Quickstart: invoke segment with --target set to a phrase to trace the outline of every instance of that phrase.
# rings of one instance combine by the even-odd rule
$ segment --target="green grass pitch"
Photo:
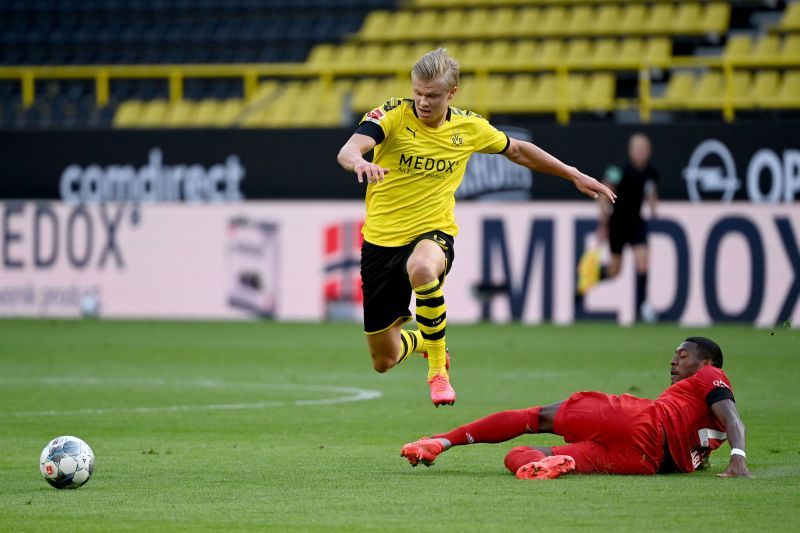
[[[479,531],[520,531],[631,530],[800,531],[800,332],[795,328],[757,329],[735,326],[694,329],[665,325],[621,328],[610,324],[536,327],[485,325],[448,327],[448,342],[453,355],[452,379],[459,396],[456,406],[435,409],[428,398],[424,360],[416,357],[384,375],[372,370],[358,324],[210,323],[0,320],[0,531],[74,530]],[[524,436],[509,443],[456,448],[440,457],[435,466],[412,468],[398,455],[402,443],[465,423],[493,411],[554,402],[582,388],[654,397],[669,384],[669,361],[676,344],[689,335],[706,335],[720,342],[748,435],[748,459],[754,480],[716,478],[727,462],[728,445],[712,455],[712,470],[696,474],[643,477],[567,476],[552,481],[522,482],[504,470],[501,459],[512,446],[525,443],[555,444],[561,440],[550,435]],[[68,433],[85,439],[95,452],[98,467],[89,483],[77,491],[55,491],[40,477],[37,464],[40,451],[50,438]]]

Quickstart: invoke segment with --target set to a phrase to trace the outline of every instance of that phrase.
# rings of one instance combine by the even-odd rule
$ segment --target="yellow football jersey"
[[[438,229],[453,236],[459,232],[454,213],[455,199],[454,195],[464,176],[468,160],[473,152],[504,153],[510,141],[504,133],[496,129],[484,118],[472,112],[449,108],[444,124],[437,128],[428,127],[416,117],[413,99],[393,98],[369,112],[362,119],[358,132],[374,137],[377,141],[373,162],[391,170],[382,183],[369,184],[366,193],[366,221],[362,231],[366,241],[377,245],[391,247],[405,245],[424,233]]]

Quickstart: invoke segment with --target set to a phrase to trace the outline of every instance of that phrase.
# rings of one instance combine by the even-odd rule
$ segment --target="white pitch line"
[[[154,407],[90,408],[65,411],[48,410],[36,411],[19,411],[6,413],[11,416],[99,415],[126,413],[144,414],[195,411],[207,411],[260,409],[287,406],[302,406],[325,405],[373,400],[382,397],[382,391],[357,388],[320,385],[278,384],[243,382],[227,382],[219,380],[181,380],[145,379],[58,378],[37,378],[33,379],[15,378],[0,378],[0,384],[69,385],[101,386],[116,385],[155,386],[173,386],[197,388],[225,388],[234,387],[239,390],[243,388],[262,390],[267,389],[290,390],[340,394],[344,396],[329,398],[219,404],[193,405],[177,405]]]

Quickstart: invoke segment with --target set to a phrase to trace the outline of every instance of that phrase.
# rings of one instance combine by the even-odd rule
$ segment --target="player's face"
[[[444,123],[449,104],[456,92],[457,87],[448,89],[442,80],[435,80],[428,82],[412,78],[413,97],[418,118],[426,125],[430,127],[438,127]]]
[[[643,135],[635,135],[630,139],[629,146],[629,157],[634,167],[640,170],[644,168],[650,160],[651,154],[651,147],[649,139]]]
[[[675,355],[671,362],[671,383],[674,384],[683,379],[690,377],[700,370],[704,366],[710,364],[710,360],[703,359],[697,352],[695,343],[689,342],[682,342],[675,351]]]

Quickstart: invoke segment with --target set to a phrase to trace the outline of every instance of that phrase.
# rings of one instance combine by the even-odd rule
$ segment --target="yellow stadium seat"
[[[565,33],[567,14],[566,8],[555,5],[543,9],[541,20],[539,22],[539,34],[543,36],[553,36],[560,35]]]
[[[463,45],[457,41],[452,40],[448,40],[443,42],[438,45],[445,49],[446,49],[449,55],[456,58],[463,65],[463,52],[465,48],[467,43]]]
[[[234,125],[242,112],[244,105],[242,100],[237,98],[231,98],[222,101],[219,106],[217,115],[214,118],[213,124],[218,127],[230,127]]]
[[[539,46],[537,42],[532,40],[524,40],[518,42],[512,49],[510,59],[510,64],[515,67],[520,68],[529,68],[536,64],[536,59],[539,55]]]
[[[647,19],[646,28],[646,33],[655,34],[672,34],[675,20],[674,8],[672,4],[662,3],[656,3],[651,6]]]
[[[518,16],[517,10],[508,7],[492,9],[490,19],[485,26],[486,35],[491,38],[506,38],[509,34],[509,30],[515,27]]]
[[[457,55],[454,55],[462,66],[477,67],[488,66],[485,61],[487,53],[487,45],[482,41],[468,41],[463,46]]]
[[[549,74],[540,75],[536,85],[536,90],[527,107],[530,111],[551,111],[555,109],[558,89],[555,75]]]
[[[687,107],[691,109],[715,109],[721,107],[722,98],[724,94],[724,81],[722,73],[717,70],[711,70],[702,74],[696,86],[687,103]]]
[[[800,31],[800,2],[793,2],[788,4],[778,26],[781,31]]]
[[[438,33],[442,23],[440,13],[434,10],[426,10],[418,13],[414,23],[411,27],[407,35],[408,38],[417,39],[425,39],[434,38]]]
[[[219,110],[219,101],[215,99],[203,99],[196,103],[193,111],[193,115],[191,120],[192,126],[199,127],[205,127],[212,126],[214,123]]]
[[[621,7],[612,3],[611,5],[603,5],[598,8],[595,19],[591,25],[594,35],[605,35],[607,36],[620,34]]]
[[[335,54],[330,65],[340,69],[359,69],[362,63],[361,58],[361,45],[357,43],[348,43],[339,46]]]
[[[590,76],[583,93],[583,98],[582,107],[589,111],[608,111],[614,108],[614,102],[616,79],[611,73],[598,73]]]
[[[800,34],[792,34],[784,37],[780,53],[781,58],[785,60],[800,60]]]
[[[663,97],[653,99],[653,107],[657,109],[676,109],[678,110],[687,108],[687,103],[694,88],[695,78],[692,72],[677,71],[672,73],[669,80]]]
[[[619,51],[618,60],[621,65],[628,65],[637,64],[641,62],[644,52],[644,42],[641,38],[635,37],[628,37],[623,40]]]
[[[159,127],[164,124],[167,108],[167,101],[163,100],[153,100],[143,104],[139,120],[137,125],[140,127]]]
[[[571,10],[566,21],[566,34],[573,36],[586,36],[594,33],[595,11],[590,5],[576,5]]]
[[[596,41],[591,59],[593,64],[597,66],[618,66],[621,61],[619,56],[620,46],[616,39],[610,38],[604,38]]]
[[[745,60],[750,58],[753,44],[750,36],[745,34],[735,34],[729,36],[725,45],[723,53],[723,58],[733,61],[738,61]]]
[[[359,33],[359,37],[364,40],[379,39],[383,38],[383,36],[388,26],[391,15],[392,15],[390,11],[378,10],[369,13],[366,18]]]
[[[477,92],[476,76],[466,75],[461,77],[457,93],[453,100],[452,105],[457,108],[462,109],[474,109],[477,102]]]
[[[141,112],[142,102],[138,100],[128,100],[121,103],[117,108],[113,121],[114,127],[119,128],[134,127],[137,123]]]
[[[590,42],[586,39],[572,39],[567,42],[566,51],[564,58],[565,63],[569,66],[572,67],[589,64],[591,62],[592,50]]]
[[[332,64],[337,50],[335,46],[331,44],[317,44],[311,51],[307,60],[307,63],[314,66],[327,66]]]
[[[539,48],[539,52],[533,59],[533,64],[540,66],[554,66],[559,64],[562,60],[564,53],[564,42],[559,39],[550,39],[543,42]]]
[[[490,10],[485,8],[467,10],[462,24],[460,30],[461,37],[467,39],[480,38],[485,36],[488,32],[486,28],[489,17]]]
[[[536,37],[542,35],[541,28],[543,14],[545,10],[530,6],[526,6],[520,9],[519,15],[512,26],[508,27],[508,35],[511,37]]]
[[[755,44],[752,54],[754,60],[762,62],[769,62],[779,57],[780,53],[780,41],[777,35],[762,35]]]
[[[706,5],[702,17],[701,28],[704,33],[716,35],[724,35],[728,30],[730,22],[731,8],[729,2],[714,2]]]
[[[680,4],[677,9],[672,27],[672,33],[678,35],[691,35],[701,33],[701,8],[700,4],[693,2],[685,2]]]
[[[754,103],[757,107],[765,107],[765,105],[774,100],[779,90],[779,76],[777,71],[773,70],[760,70],[756,72],[752,90],[752,95]]]
[[[619,33],[625,35],[640,35],[646,33],[647,25],[647,19],[648,11],[645,5],[641,4],[629,4],[624,7],[621,21],[619,27]]]
[[[173,102],[169,104],[165,112],[163,127],[173,128],[188,127],[193,126],[193,118],[195,111],[195,107],[194,102],[187,100],[182,100],[184,101]]]
[[[410,67],[416,59],[412,59],[412,51],[408,43],[388,43],[386,50],[386,54],[383,60],[385,66],[398,69],[398,70],[410,68]]]
[[[645,48],[643,58],[649,64],[655,66],[666,66],[669,64],[672,53],[672,42],[670,37],[656,37],[648,39],[645,43]]]
[[[360,59],[359,64],[359,68],[374,68],[384,66],[383,60],[386,55],[387,49],[390,45],[379,43],[365,43],[359,50]]]
[[[501,111],[510,112],[525,106],[532,99],[536,92],[536,86],[537,76],[530,74],[517,74],[512,76],[507,85],[507,96],[506,103],[500,102],[495,103],[495,107]]]
[[[382,38],[386,40],[396,40],[406,38],[413,30],[413,29],[417,15],[415,12],[407,11],[399,11],[392,14],[387,23],[387,25],[383,32]]]
[[[733,73],[731,97],[732,96],[734,108],[752,108],[754,104],[752,75],[749,71],[739,70]]]
[[[800,107],[800,70],[792,70],[784,73],[783,80],[775,101],[778,107],[795,109]]]
[[[452,9],[445,11],[441,18],[441,23],[437,37],[441,39],[456,39],[460,38],[462,28],[466,14],[466,11],[462,9]]]

